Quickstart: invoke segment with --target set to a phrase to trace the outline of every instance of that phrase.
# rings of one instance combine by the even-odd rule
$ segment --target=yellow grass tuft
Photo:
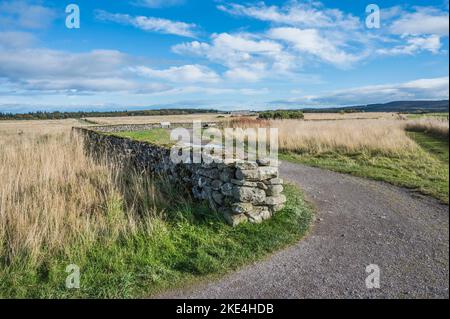
[[[20,258],[29,258],[36,262],[43,259],[44,255],[62,251],[71,244],[76,243],[88,244],[98,240],[114,240],[119,235],[136,231],[137,227],[151,228],[151,224],[136,215],[148,214],[150,219],[160,214],[155,207],[150,205],[142,213],[142,199],[152,197],[154,202],[160,201],[158,190],[150,183],[144,188],[139,176],[126,177],[132,181],[126,185],[132,197],[124,198],[124,191],[121,187],[123,176],[115,169],[104,164],[96,163],[84,154],[82,139],[71,135],[70,128],[73,122],[61,122],[48,125],[28,122],[16,124],[16,130],[8,129],[8,123],[1,123],[0,128],[0,240],[0,255],[11,263]]]
[[[424,118],[421,119],[410,121],[406,124],[406,129],[410,131],[420,132],[424,132],[443,137],[449,137],[449,124],[448,120],[444,119],[434,118]]]

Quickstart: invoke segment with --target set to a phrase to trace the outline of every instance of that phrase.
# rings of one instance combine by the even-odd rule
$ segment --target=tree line
[[[97,111],[87,112],[80,111],[76,112],[61,112],[57,111],[53,112],[43,112],[43,111],[24,113],[4,113],[0,112],[0,120],[46,120],[69,119],[79,119],[89,117],[118,117],[137,116],[178,115],[200,113],[217,113],[217,110],[207,109],[163,109],[161,110],[152,110],[130,111],[111,111],[101,112]]]
[[[267,111],[259,113],[259,118],[262,119],[304,119],[304,115],[303,111],[297,110],[277,110],[275,111]]]

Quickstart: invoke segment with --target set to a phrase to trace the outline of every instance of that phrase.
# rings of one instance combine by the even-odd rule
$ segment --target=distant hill
[[[433,112],[449,112],[449,100],[443,100],[439,101],[403,101],[391,102],[383,104],[375,104],[367,105],[364,109],[365,111],[378,112]]]
[[[438,101],[396,101],[387,103],[379,104],[373,104],[356,106],[335,108],[318,108],[302,109],[306,112],[338,112],[342,111],[347,112],[389,112],[412,113],[426,113],[445,112],[449,112],[449,100],[440,100]]]

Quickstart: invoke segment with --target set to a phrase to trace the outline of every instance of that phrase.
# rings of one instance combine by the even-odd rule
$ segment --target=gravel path
[[[316,222],[310,234],[303,240],[288,249],[276,253],[263,261],[246,267],[217,281],[196,285],[181,291],[173,291],[159,297],[168,298],[449,298],[449,208],[435,200],[385,183],[368,180],[315,168],[284,162],[281,167],[281,176],[300,186],[306,194],[308,200],[314,204],[318,212]],[[380,289],[367,289],[365,282],[367,276],[366,265],[377,264],[381,270]]]

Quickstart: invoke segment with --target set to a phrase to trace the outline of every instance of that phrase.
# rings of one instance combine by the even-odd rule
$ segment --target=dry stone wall
[[[163,174],[176,183],[182,183],[191,190],[194,199],[207,201],[212,209],[222,214],[228,223],[233,226],[246,222],[259,223],[270,218],[285,206],[286,198],[283,194],[283,181],[279,176],[278,167],[270,166],[270,160],[258,160],[258,162],[221,160],[217,159],[212,163],[190,164],[182,163],[176,164],[171,161],[169,148],[153,144],[107,134],[104,132],[130,131],[130,125],[120,126],[108,127],[74,128],[74,131],[83,136],[85,140],[87,148],[91,154],[102,155],[120,162],[129,163],[141,171],[151,173]],[[142,126],[132,130],[142,130]],[[160,127],[152,124],[151,128]]]

